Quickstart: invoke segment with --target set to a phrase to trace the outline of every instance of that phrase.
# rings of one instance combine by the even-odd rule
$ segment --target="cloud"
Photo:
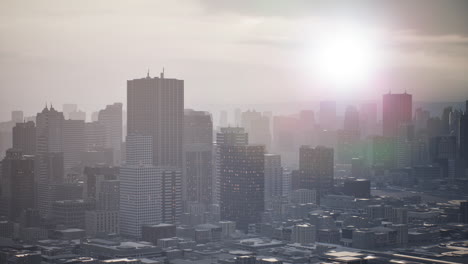
[[[400,29],[413,30],[421,34],[447,35],[451,34],[468,35],[468,23],[466,17],[468,13],[468,1],[462,0],[453,0],[449,1],[439,0],[394,0],[390,1],[376,0],[356,0],[352,1],[332,0],[292,0],[288,1],[274,0],[259,0],[255,1],[243,0],[234,1],[226,0],[199,0],[202,6],[206,12],[215,13],[232,13],[253,16],[271,16],[295,18],[299,17],[338,18],[352,18],[370,24],[376,24],[394,29]]]

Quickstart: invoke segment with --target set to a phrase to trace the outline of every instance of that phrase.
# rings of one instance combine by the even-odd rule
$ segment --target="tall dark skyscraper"
[[[184,81],[182,80],[165,78],[162,72],[161,76],[152,78],[149,75],[145,78],[131,80],[127,81],[128,134],[135,134],[152,136],[153,165],[158,166],[173,166],[181,168],[183,163],[183,154],[182,149],[183,145],[184,91]]]
[[[33,121],[22,123],[16,123],[15,127],[13,127],[13,149],[20,149],[24,155],[35,155],[36,149],[36,127]]]
[[[35,176],[36,178],[36,202],[39,210],[42,216],[48,216],[50,212],[52,203],[55,199],[55,186],[63,181],[64,173],[63,140],[63,126],[64,120],[63,113],[56,111],[51,105],[50,109],[44,108],[42,112],[37,114],[36,119],[37,123],[36,134]]]
[[[249,224],[257,223],[261,222],[261,215],[264,210],[264,160],[265,147],[261,145],[221,145],[219,150],[220,160],[220,201],[221,219],[226,220],[235,221],[239,230],[247,231]]]
[[[190,110],[185,110],[184,123],[184,143],[185,167],[184,198],[186,201],[195,202],[207,205],[212,204],[213,172],[213,123],[211,115],[207,112]]]
[[[300,148],[299,159],[299,186],[304,189],[315,189],[320,192],[324,193],[333,188],[334,176],[334,153],[333,149],[321,146],[314,148],[307,146],[303,146]]]
[[[1,190],[1,208],[0,213],[7,216],[12,221],[18,220],[18,218],[25,209],[34,208],[34,157],[23,155],[22,151],[17,149],[11,149],[7,151],[6,156],[1,163],[1,183],[2,181]]]
[[[406,93],[402,94],[393,94],[389,93],[384,95],[383,96],[383,137],[397,137],[400,125],[406,123],[412,122],[412,95]]]

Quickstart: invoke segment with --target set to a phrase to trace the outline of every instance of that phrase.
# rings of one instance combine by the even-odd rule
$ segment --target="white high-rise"
[[[135,237],[137,238],[141,237],[141,226],[148,224],[159,224],[162,220],[162,187],[161,189],[162,182],[161,171],[164,169],[153,166],[152,145],[152,137],[131,134],[127,136],[126,145],[126,159],[127,163],[121,168],[120,175],[120,231],[123,236]]]

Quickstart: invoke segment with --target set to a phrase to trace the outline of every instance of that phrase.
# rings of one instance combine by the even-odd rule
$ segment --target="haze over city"
[[[0,0],[0,264],[386,264],[390,263],[435,264],[468,264],[468,1],[457,0],[355,1],[204,0],[152,1]]]
[[[369,39],[359,40],[365,46],[376,45],[367,51],[377,58],[378,70],[373,77],[372,85],[359,84],[351,88],[360,96],[354,100],[366,100],[379,98],[380,94],[391,89],[395,92],[409,91],[414,93],[416,101],[432,101],[455,102],[468,95],[466,73],[468,50],[468,32],[466,20],[467,3],[463,1],[355,1],[347,3],[338,1],[142,1],[4,1],[0,1],[0,12],[2,44],[0,45],[1,117],[6,119],[9,109],[22,109],[31,115],[47,102],[56,104],[77,103],[86,111],[96,111],[107,103],[103,98],[113,101],[125,101],[125,80],[145,76],[148,68],[156,76],[164,66],[168,76],[180,77],[186,81],[186,105],[191,106],[221,104],[254,104],[330,100],[340,96],[342,90],[328,89],[333,84],[316,82],[317,73],[311,64],[317,63],[313,54],[324,38],[331,34],[348,34],[370,35]],[[351,69],[357,62],[351,53],[342,58],[333,58],[340,67]],[[18,94],[25,95],[11,101]]]

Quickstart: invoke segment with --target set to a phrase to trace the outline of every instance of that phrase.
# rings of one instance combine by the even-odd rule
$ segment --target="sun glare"
[[[346,89],[356,85],[363,84],[373,78],[378,66],[379,58],[378,50],[376,40],[373,35],[361,30],[351,27],[344,27],[333,30],[321,35],[314,40],[312,55],[309,59],[313,67],[314,75],[318,81],[338,86],[342,89]]]

